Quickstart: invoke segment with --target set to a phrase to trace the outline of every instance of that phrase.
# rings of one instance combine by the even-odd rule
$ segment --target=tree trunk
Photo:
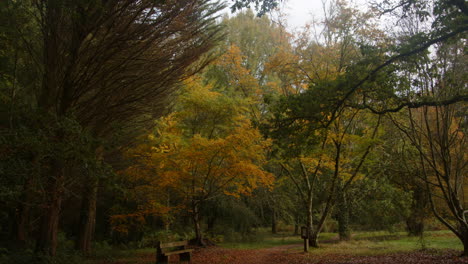
[[[33,198],[32,195],[32,177],[28,177],[28,178],[24,184],[22,196],[20,199],[20,202],[17,208],[17,212],[15,216],[16,220],[15,220],[13,237],[15,242],[15,247],[19,249],[26,247],[26,242],[28,234],[28,228],[30,208],[30,204]]]
[[[422,187],[417,187],[413,190],[412,205],[411,212],[409,216],[406,221],[407,229],[409,236],[422,236],[424,229],[424,217],[426,214],[426,209],[428,205],[428,200],[425,191]]]
[[[96,211],[97,195],[99,183],[99,179],[92,172],[88,172],[84,188],[81,208],[77,239],[75,243],[75,248],[81,252],[86,255],[90,253],[92,249],[91,245],[94,237],[96,218]],[[98,147],[95,151],[95,156],[97,161],[100,162],[103,160],[103,153],[104,155],[103,147]]]
[[[265,223],[266,221],[264,212],[263,203],[261,203],[260,208],[261,221],[263,221],[260,223]]]
[[[294,224],[294,231],[293,235],[295,236],[299,234],[299,226],[297,222]]]
[[[200,214],[199,210],[200,210],[198,202],[193,202],[192,206],[193,214],[192,214],[195,231],[195,243],[200,246],[205,246],[205,243],[204,243],[202,234],[201,229],[200,218]]]
[[[330,212],[332,209],[332,202],[330,198],[325,208],[317,224],[310,240],[310,246],[314,247],[318,247],[318,237]]]
[[[424,223],[421,217],[419,217],[412,212],[411,214],[406,221],[406,224],[409,237],[410,236],[420,236],[423,234],[424,228]]]
[[[313,237],[314,232],[313,227],[313,200],[312,193],[310,193],[308,194],[307,213],[307,219],[306,226],[308,230],[309,244],[309,246],[316,247],[318,247],[318,244],[317,246],[313,246],[317,244],[316,242],[314,245],[313,240],[314,240]]]
[[[319,246],[318,240],[319,232],[317,231],[313,232],[309,237],[309,246],[311,247],[318,248]]]
[[[338,201],[338,217],[337,215],[338,224],[339,238],[341,241],[345,241],[350,240],[351,236],[350,237],[349,222],[349,210],[346,192],[342,191],[340,191]]]
[[[272,210],[272,223],[271,230],[272,234],[277,234],[277,225],[276,212],[274,208]]]
[[[96,178],[91,176],[92,177],[88,177],[88,183],[83,193],[81,209],[80,216],[80,220],[78,230],[78,234],[75,246],[76,249],[81,251],[84,255],[91,253],[91,244],[94,236],[96,217],[96,207],[98,186],[99,182]]]
[[[46,196],[46,202],[43,215],[41,218],[40,230],[36,245],[36,252],[41,252],[47,255],[53,256],[56,254],[57,242],[57,236],[63,192],[64,176],[64,166],[56,161],[52,161],[52,174],[49,180]]]
[[[462,225],[461,230],[462,242],[464,249],[464,250],[462,254],[463,257],[468,257],[468,227],[467,229],[465,225]]]

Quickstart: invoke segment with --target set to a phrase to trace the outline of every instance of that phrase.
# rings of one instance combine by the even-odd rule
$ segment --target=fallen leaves
[[[306,254],[291,250],[291,247],[279,247],[267,249],[247,250],[226,249],[214,247],[215,248],[202,249],[194,253],[192,264],[280,264],[404,264],[459,264],[468,263],[468,258],[459,258],[460,252],[452,250],[436,251],[417,251],[401,253],[395,253],[383,255],[365,256],[358,256],[335,254],[322,255]]]
[[[191,264],[468,264],[468,257],[460,258],[460,251],[452,250],[430,250],[405,252],[379,255],[363,256],[336,254],[309,254],[300,252],[299,245],[288,245],[264,249],[251,249],[247,250],[233,249],[227,249],[218,247],[198,248],[193,252]],[[145,264],[154,263],[155,259],[155,255],[146,253],[120,259],[113,261],[100,261],[92,263],[105,264],[125,264],[129,263],[140,264]],[[169,263],[178,263],[177,259],[173,258]]]

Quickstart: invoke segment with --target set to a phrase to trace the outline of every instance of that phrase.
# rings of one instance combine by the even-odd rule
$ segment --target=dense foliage
[[[406,230],[409,235],[422,235],[428,228],[446,228],[452,231],[464,245],[464,256],[468,255],[468,171],[467,140],[468,108],[466,40],[468,8],[466,2],[453,0],[423,1],[380,1],[367,10],[359,10],[343,0],[324,2],[324,16],[296,34],[265,16],[279,1],[231,1],[233,11],[253,5],[258,11],[243,10],[232,16],[218,17],[223,4],[206,0],[162,1],[89,1],[44,0],[40,1],[0,1],[0,260],[22,262],[60,260],[64,255],[78,259],[108,244],[150,248],[159,240],[193,239],[193,243],[260,240],[254,229],[269,226],[273,234],[290,225],[297,235],[299,226],[307,226],[310,245],[317,247],[321,231],[338,232],[341,240],[350,240],[352,230]]]

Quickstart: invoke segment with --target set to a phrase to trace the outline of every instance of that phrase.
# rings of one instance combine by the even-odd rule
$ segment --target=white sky
[[[287,20],[288,26],[292,29],[298,29],[304,26],[307,22],[311,21],[312,17],[318,18],[322,16],[323,13],[322,2],[321,0],[286,0],[286,2],[280,4],[281,12],[287,15]]]
[[[300,30],[306,23],[311,21],[313,17],[317,19],[322,17],[323,13],[323,6],[322,1],[332,1],[330,0],[282,0],[279,5],[281,13],[286,16],[288,27],[291,30]],[[347,0],[352,6],[356,5],[356,6],[364,8],[369,0]],[[230,16],[230,8],[226,8],[224,12],[229,13]],[[232,5],[232,1],[226,0],[229,7],[231,3]],[[273,17],[277,13],[273,11]]]
[[[322,17],[323,13],[323,7],[322,0],[286,0],[282,3],[280,3],[280,8],[283,13],[287,15],[287,19],[288,25],[290,29],[299,29],[305,25],[306,23],[311,21],[312,17],[318,18]],[[355,5],[361,8],[365,8],[367,0],[347,0],[353,6]]]

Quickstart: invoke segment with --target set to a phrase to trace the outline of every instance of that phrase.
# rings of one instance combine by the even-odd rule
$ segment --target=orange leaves
[[[262,92],[259,86],[258,81],[251,73],[248,69],[244,64],[245,59],[240,50],[237,46],[231,45],[225,54],[218,59],[215,64],[221,67],[225,73],[229,75],[230,84],[227,84],[236,90],[236,91],[241,93],[245,97],[249,97],[255,100],[259,100]]]
[[[134,164],[121,172],[134,187],[128,192],[129,199],[139,205],[138,210],[129,214],[116,214],[113,221],[116,228],[124,232],[126,226],[132,225],[140,216],[153,215],[171,215],[175,207],[187,209],[195,203],[200,203],[209,198],[222,194],[234,196],[247,195],[260,186],[271,186],[274,179],[272,175],[261,168],[266,161],[265,154],[271,143],[269,140],[265,140],[257,129],[253,127],[240,100],[232,99],[221,91],[213,91],[211,86],[203,84],[200,79],[192,78],[186,81],[184,90],[176,107],[177,111],[165,118],[160,119],[157,123],[157,131],[142,138],[141,143],[127,152],[127,157],[134,160]],[[242,64],[238,63],[230,66],[238,67],[239,73],[245,74]],[[169,201],[177,201],[177,204],[168,205]]]
[[[196,135],[188,141],[187,145],[179,149],[178,151],[167,156],[171,161],[165,169],[173,172],[174,177],[178,178],[177,183],[182,191],[188,196],[192,196],[207,195],[222,192],[228,193],[232,195],[247,194],[259,186],[272,184],[273,178],[270,174],[263,171],[260,166],[265,162],[264,152],[269,145],[268,141],[263,140],[259,132],[248,124],[244,122],[237,127],[228,135],[224,138],[210,139]]]

